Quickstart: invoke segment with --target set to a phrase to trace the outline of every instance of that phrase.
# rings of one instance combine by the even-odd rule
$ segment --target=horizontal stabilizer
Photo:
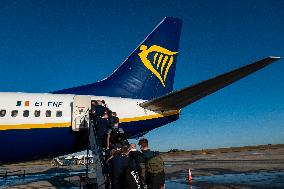
[[[279,57],[270,56],[264,59],[237,69],[229,72],[210,79],[194,85],[177,91],[172,92],[168,94],[146,102],[140,104],[141,107],[154,111],[160,111],[177,110],[182,108],[208,95],[213,93],[218,90],[223,88],[240,79],[263,68],[268,65],[281,58]]]

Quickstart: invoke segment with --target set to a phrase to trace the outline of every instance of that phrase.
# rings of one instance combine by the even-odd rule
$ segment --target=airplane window
[[[52,111],[48,110],[46,112],[46,117],[51,117],[51,112]]]
[[[56,117],[62,117],[62,111],[57,111],[56,113]]]
[[[30,116],[29,115],[29,110],[24,110],[23,112],[23,116],[26,117]]]
[[[18,110],[12,110],[11,112],[11,116],[14,117],[16,117],[18,114]]]
[[[34,115],[36,116],[34,117],[39,117],[40,115],[40,110],[35,110]]]
[[[0,117],[4,117],[6,113],[6,110],[2,109],[0,112]]]

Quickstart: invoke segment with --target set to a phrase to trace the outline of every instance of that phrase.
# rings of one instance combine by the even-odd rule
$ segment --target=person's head
[[[106,118],[106,120],[109,116],[108,117],[108,113],[109,112],[105,111],[102,118]]]
[[[110,109],[106,108],[107,112],[108,112],[108,116],[111,117],[112,115],[112,111]]]
[[[129,145],[130,152],[131,151],[136,151],[136,144],[132,143]]]
[[[102,105],[102,102],[100,100],[96,100],[96,104],[98,105]]]
[[[114,121],[113,122],[113,127],[117,127],[115,128],[119,127],[119,118],[115,117]]]
[[[148,140],[146,138],[142,138],[141,140],[140,138],[138,145],[139,145],[141,150],[147,150],[148,148]]]
[[[128,145],[124,145],[123,147],[122,145],[121,152],[122,154],[126,154],[126,156],[129,152],[129,146]]]
[[[92,105],[97,105],[97,101],[93,100],[91,102]]]
[[[120,152],[120,150],[114,149],[113,148],[110,152],[110,156],[115,156],[119,154]]]
[[[116,112],[112,112],[112,116],[117,117],[117,113]]]

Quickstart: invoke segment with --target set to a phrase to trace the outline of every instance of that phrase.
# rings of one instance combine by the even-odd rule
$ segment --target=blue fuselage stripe
[[[88,138],[86,132],[73,132],[70,126],[65,128],[28,129],[26,130],[8,130],[0,131],[0,142],[1,140],[0,150],[1,154],[0,159],[0,164],[11,162],[16,162],[25,161],[42,158],[53,157],[70,153],[82,150],[86,148],[87,140]],[[120,125],[128,136],[130,138],[141,133],[149,131],[178,119],[179,115],[175,114],[170,116],[147,120],[130,122],[122,123]]]

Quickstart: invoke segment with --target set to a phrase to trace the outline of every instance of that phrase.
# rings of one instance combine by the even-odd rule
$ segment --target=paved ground
[[[284,179],[283,175],[284,169],[284,146],[268,146],[266,147],[251,149],[219,150],[207,151],[195,153],[168,153],[163,155],[166,165],[166,174],[167,180],[178,180],[182,183],[188,184],[186,179],[190,167],[193,178],[192,187],[211,189],[227,189],[232,188],[239,189],[262,188],[284,188]],[[221,182],[211,182],[213,177],[219,178],[217,176],[221,176]],[[231,184],[222,181],[231,179]],[[271,185],[270,183],[275,181],[276,185]],[[269,181],[269,177],[275,180]],[[231,174],[234,176],[229,177],[227,176]],[[206,177],[210,179],[202,179]],[[276,177],[275,174],[279,174]],[[188,187],[182,187],[187,189]]]
[[[190,168],[194,177],[203,176],[210,176],[227,174],[248,173],[252,173],[262,171],[284,171],[284,145],[271,146],[266,146],[250,148],[220,149],[189,152],[167,153],[162,155],[166,165],[166,174],[167,180],[182,179],[186,177],[188,168]],[[83,170],[85,166],[53,167],[50,160],[42,160],[33,162],[0,166],[0,174],[6,171],[6,170],[10,172],[20,170],[22,171],[14,173],[21,175],[24,169],[26,174],[35,175],[40,174],[69,173],[73,171]],[[62,188],[62,187],[66,188],[74,186],[70,181],[78,181],[79,177],[77,176],[70,177],[62,176],[52,176],[51,178],[44,180],[39,180],[31,182],[27,184],[18,185],[6,188]],[[224,188],[222,189],[231,188],[254,188],[256,187],[242,186],[231,184],[213,184],[201,182],[192,187],[198,186],[200,188]],[[0,182],[0,188],[5,188],[4,186]]]
[[[269,170],[284,170],[284,146],[280,146],[276,148],[268,148],[244,150],[226,151],[218,151],[206,152],[198,154],[186,153],[180,153],[168,154],[162,155],[166,163],[166,172],[168,178],[178,177],[179,174],[186,172],[190,167],[192,174],[197,176],[204,175],[208,175],[223,174],[234,173],[251,172]]]

